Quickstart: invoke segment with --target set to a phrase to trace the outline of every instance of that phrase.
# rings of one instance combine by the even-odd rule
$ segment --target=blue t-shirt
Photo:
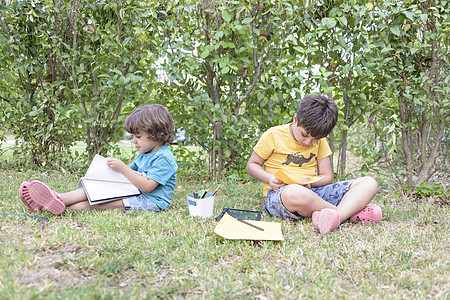
[[[171,202],[176,182],[176,174],[178,167],[174,157],[168,145],[166,144],[159,149],[153,152],[140,154],[135,159],[130,165],[132,169],[152,180],[156,181],[158,184],[154,190],[149,193],[141,191],[141,192],[162,209],[167,209]]]

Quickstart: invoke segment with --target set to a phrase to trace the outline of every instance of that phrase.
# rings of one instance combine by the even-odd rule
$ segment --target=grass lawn
[[[39,230],[44,220],[0,214],[0,294],[2,299],[130,299],[175,298],[240,299],[358,298],[445,299],[450,298],[449,271],[449,207],[429,202],[417,202],[380,193],[373,201],[384,209],[381,224],[364,226],[344,222],[337,231],[321,236],[313,228],[310,219],[295,222],[271,218],[263,214],[263,220],[281,222],[285,240],[281,242],[261,242],[225,240],[213,232],[216,222],[213,218],[204,219],[189,216],[185,195],[194,189],[215,188],[218,184],[190,181],[186,178],[179,178],[172,206],[165,212],[124,213],[116,211],[65,212],[59,216],[53,216],[48,213],[37,214],[51,218],[44,229]],[[41,179],[60,193],[74,188],[79,180],[76,176],[52,172],[22,172],[0,171],[1,198],[0,212],[28,214],[18,195],[18,187],[23,180]],[[222,187],[216,196],[215,217],[225,207],[262,210],[261,184],[257,183],[221,182]]]

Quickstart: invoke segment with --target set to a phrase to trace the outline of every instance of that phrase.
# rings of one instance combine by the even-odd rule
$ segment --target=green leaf
[[[340,22],[343,26],[347,26],[347,18],[344,16],[343,16],[339,17],[339,19]]]
[[[224,31],[218,31],[217,33],[216,31],[215,38],[215,39],[219,39],[223,37],[224,35]]]
[[[423,23],[427,23],[426,22],[428,19],[428,14],[426,13],[422,14],[421,14],[420,18]]]
[[[207,57],[209,55],[210,51],[208,48],[205,48],[201,54],[201,58],[203,58],[203,59]]]
[[[342,70],[342,72],[344,75],[348,75],[351,67],[349,64],[346,64]]]
[[[309,47],[305,52],[306,53],[310,53],[319,51],[318,50],[318,48],[316,47]]]
[[[410,51],[413,56],[418,51],[421,49],[418,47],[417,47],[414,46],[410,48]]]
[[[231,20],[233,16],[234,15],[230,14],[227,10],[224,10],[222,13],[222,17],[225,21],[229,23]]]
[[[122,75],[122,72],[120,70],[116,69],[112,69],[111,72],[116,73],[118,75]]]
[[[329,29],[330,28],[331,28],[335,27],[337,23],[336,19],[332,18],[323,18],[321,22],[322,26]]]
[[[383,54],[387,52],[389,52],[395,49],[392,48],[390,47],[383,47],[381,51],[382,55]]]
[[[343,46],[341,47],[345,49],[349,46],[348,45],[345,40],[343,36],[342,35],[338,35],[337,37],[339,45]]]
[[[397,26],[398,25],[394,26],[390,28],[390,32],[397,36],[400,36],[401,35],[399,27]]]

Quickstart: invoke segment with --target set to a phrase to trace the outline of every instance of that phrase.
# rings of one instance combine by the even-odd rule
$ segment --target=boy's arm
[[[148,193],[154,190],[158,186],[158,182],[155,181],[139,174],[119,159],[112,158],[108,158],[107,165],[112,169],[121,173],[135,186],[140,190]]]
[[[280,187],[284,185],[284,184],[281,180],[277,179],[274,175],[267,172],[262,168],[262,166],[265,160],[258,155],[254,150],[247,164],[246,171],[254,178],[265,183],[269,184],[274,191],[277,191]]]
[[[313,187],[318,187],[323,186],[329,184],[331,184],[333,180],[333,175],[331,167],[331,161],[329,156],[328,156],[321,159],[317,160],[317,164],[318,176],[323,176],[325,177],[316,182],[310,184],[312,188]]]

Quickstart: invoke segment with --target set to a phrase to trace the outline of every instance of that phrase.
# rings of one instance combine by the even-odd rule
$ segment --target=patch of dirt
[[[20,232],[20,236],[30,235],[34,234],[33,233],[33,232],[30,225],[23,222],[18,222],[20,221],[14,222],[5,220],[1,218],[0,219],[0,231],[2,232],[2,236],[8,236],[13,237],[18,235],[16,234]],[[37,223],[36,226],[40,226]]]
[[[84,252],[81,246],[68,244],[61,247],[43,247],[39,249],[27,248],[27,252],[35,254],[34,268],[30,268],[20,271],[18,278],[21,284],[38,288],[48,285],[45,283],[52,283],[58,286],[62,289],[67,286],[83,286],[88,282],[92,280],[92,276],[83,270],[78,270],[67,265],[63,260],[68,259],[73,259],[78,254]]]
[[[91,281],[92,277],[87,274],[84,274],[84,272],[78,272],[71,270],[62,270],[49,266],[41,266],[34,269],[23,270],[19,278],[19,282],[25,285],[38,288],[46,285],[45,282],[51,282],[61,287],[61,289],[67,286],[85,286],[87,282]]]

